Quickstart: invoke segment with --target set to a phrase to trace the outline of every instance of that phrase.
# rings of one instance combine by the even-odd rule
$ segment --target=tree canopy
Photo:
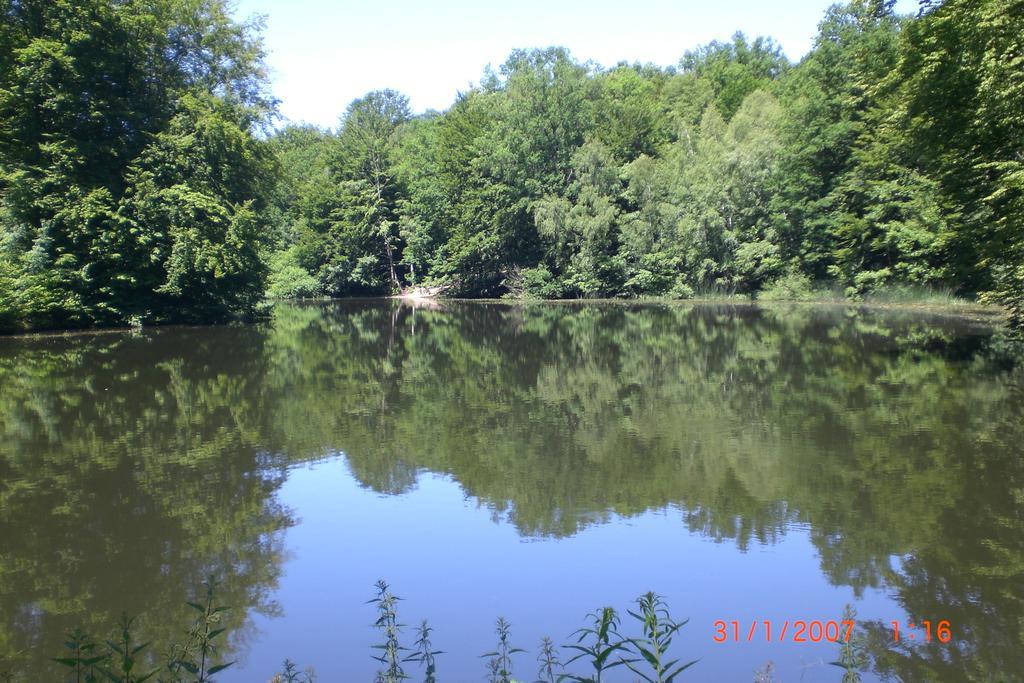
[[[268,123],[275,104],[268,94],[258,23],[234,23],[223,0],[5,0],[0,6],[0,244],[0,327],[59,327],[171,321],[215,321],[250,312],[262,297],[266,277],[263,210],[274,182],[275,159],[254,134]]]
[[[413,113],[405,95],[383,88],[351,102],[334,131],[293,124],[264,136],[275,108],[267,87],[258,23],[233,23],[222,0],[5,1],[0,41],[0,329],[220,320],[254,313],[263,297],[383,295],[426,283],[469,297],[686,297],[709,292],[775,296],[824,291],[857,299],[888,288],[931,288],[1004,304],[1016,325],[1024,325],[1024,69],[1024,0],[949,0],[923,3],[916,17],[896,15],[891,0],[850,0],[826,10],[812,50],[793,64],[773,39],[740,34],[684,51],[676,67],[621,63],[609,69],[578,60],[561,47],[515,51],[443,112]]]
[[[386,219],[373,195],[352,204],[350,167],[363,163],[365,152],[343,141],[352,138],[350,112],[333,138],[339,157],[326,193],[349,208],[331,213],[319,209],[298,220],[312,232],[302,241],[307,268],[327,294],[386,293],[427,281],[466,296],[520,295],[548,298],[688,296],[703,292],[759,293],[796,282],[857,298],[888,287],[934,288],[1001,301],[1022,321],[1022,250],[1020,165],[1023,111],[1019,73],[1024,4],[993,1],[929,3],[916,17],[896,15],[891,1],[855,0],[827,10],[810,54],[794,65],[771,38],[736,35],[685,52],[676,69],[626,63],[607,69],[577,61],[565,49],[518,50],[445,112],[394,120],[387,157],[390,168]],[[345,282],[322,270],[346,235],[367,219],[398,228],[361,228],[379,236],[342,249],[345,261],[381,269],[375,278],[350,265]]]

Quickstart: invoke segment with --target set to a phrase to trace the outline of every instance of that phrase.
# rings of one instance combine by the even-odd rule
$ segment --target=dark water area
[[[139,614],[139,637],[160,647],[181,637],[204,576],[218,574],[228,636],[223,655],[239,662],[218,677],[222,681],[269,681],[285,657],[317,669],[319,681],[373,681],[373,582],[384,577],[397,593],[407,646],[415,639],[412,626],[429,617],[442,681],[484,681],[496,616],[511,621],[516,680],[534,681],[541,635],[566,645],[593,610],[608,604],[624,613],[648,589],[665,596],[674,617],[691,619],[672,643],[675,656],[699,660],[680,680],[749,682],[770,660],[778,681],[841,681],[837,643],[778,641],[784,623],[841,620],[846,604],[857,609],[857,632],[867,662],[861,680],[1016,681],[1024,674],[1024,374],[1018,350],[983,322],[904,311],[715,305],[419,303],[353,301],[277,306],[272,321],[259,325],[0,339],[0,669],[27,681],[58,681],[63,635],[76,626],[106,638],[122,613]],[[935,637],[938,622],[949,621],[949,643]],[[716,642],[716,621],[728,623],[726,642]],[[607,681],[636,679],[621,667]],[[626,616],[623,632],[638,631]]]

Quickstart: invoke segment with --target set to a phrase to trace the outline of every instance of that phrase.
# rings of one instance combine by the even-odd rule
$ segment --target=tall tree
[[[900,83],[902,98],[896,113],[906,131],[910,153],[928,176],[941,184],[946,218],[957,227],[951,241],[951,267],[966,290],[993,290],[995,298],[1008,306],[1017,325],[1024,325],[1024,109],[1024,0],[948,0],[923,6],[924,16],[909,24],[896,76]]]
[[[251,206],[259,209],[268,184],[258,180],[273,172],[273,164],[258,151],[253,135],[272,112],[256,23],[234,23],[222,0],[7,0],[0,7],[0,171],[0,324],[10,327],[122,324],[130,320],[216,319],[251,311],[264,286],[258,261],[239,266],[252,271],[242,279],[224,275],[224,261],[204,249],[222,250],[227,232],[183,248],[183,235],[139,220],[129,205],[137,168],[154,163],[163,167],[157,185],[187,190],[194,164],[206,165],[210,182],[202,189],[208,209],[195,216],[200,223],[217,212],[229,223]],[[172,254],[192,253],[190,268],[204,270],[209,294],[226,304],[196,309],[174,282],[182,266],[169,263]],[[165,146],[172,128],[210,119],[196,116],[197,98],[213,97],[207,113],[217,112],[218,121],[199,137],[209,144],[234,140],[223,150],[189,144],[183,149]],[[258,179],[241,189],[235,169],[254,171]],[[260,231],[245,229],[246,241]]]
[[[690,74],[709,83],[711,87],[712,98],[720,114],[727,120],[735,114],[747,95],[781,77],[790,68],[790,63],[783,53],[781,48],[772,38],[758,37],[749,42],[742,32],[737,32],[729,42],[714,41],[684,54],[678,65],[684,74]]]
[[[841,199],[833,193],[840,180],[855,166],[854,147],[864,133],[876,102],[877,91],[872,86],[885,79],[893,67],[900,20],[891,12],[892,2],[888,0],[853,0],[847,4],[831,6],[820,24],[813,50],[780,86],[780,96],[786,104],[788,113],[784,134],[784,186],[781,201],[789,220],[779,236],[783,254],[792,265],[817,280],[836,277],[837,253],[843,239],[840,226]]]
[[[397,131],[411,116],[407,97],[393,90],[373,91],[350,104],[344,116],[332,169],[341,186],[346,208],[344,221],[355,224],[348,226],[364,231],[367,237],[378,245],[362,258],[376,258],[379,253],[384,257],[389,291],[394,292],[401,288],[396,269],[396,253],[398,234],[398,191],[395,152],[397,148]],[[367,285],[378,285],[375,276],[367,274]]]

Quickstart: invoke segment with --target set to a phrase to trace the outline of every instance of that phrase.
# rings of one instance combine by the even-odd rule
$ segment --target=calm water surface
[[[385,577],[399,596],[402,622],[432,622],[442,681],[482,681],[496,616],[511,621],[519,680],[535,680],[537,643],[543,634],[566,644],[590,611],[607,604],[624,611],[639,593],[655,589],[687,623],[676,640],[677,656],[698,661],[688,681],[748,681],[770,660],[778,681],[840,681],[835,644],[764,642],[763,621],[772,620],[775,638],[784,621],[839,620],[847,603],[856,607],[871,671],[862,680],[1022,680],[1024,655],[1024,371],[1013,348],[982,324],[921,314],[817,307],[759,309],[741,306],[539,305],[525,307],[449,302],[416,308],[391,301],[279,306],[270,324],[224,328],[169,328],[143,332],[0,339],[0,671],[19,670],[26,681],[62,680],[47,659],[59,655],[64,632],[76,626],[106,636],[121,613],[140,614],[140,637],[168,643],[187,626],[186,601],[211,571],[221,575],[220,601],[232,606],[227,657],[240,661],[219,680],[266,682],[285,657],[316,668],[320,681],[373,681],[373,582]],[[950,621],[952,643],[892,642],[890,621],[902,622]],[[742,642],[714,643],[715,620],[739,621]]]

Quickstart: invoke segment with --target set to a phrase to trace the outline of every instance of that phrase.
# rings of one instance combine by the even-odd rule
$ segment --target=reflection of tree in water
[[[226,603],[265,607],[281,562],[280,531],[291,522],[273,499],[288,464],[343,452],[356,479],[383,493],[410,490],[421,470],[444,473],[527,535],[567,535],[608,518],[672,505],[692,530],[745,548],[778,539],[794,522],[809,527],[826,575],[838,585],[889,587],[914,618],[949,619],[965,643],[959,657],[936,670],[966,676],[987,670],[1024,671],[1020,646],[1023,485],[1022,377],[984,328],[915,315],[822,308],[770,309],[719,306],[461,305],[451,301],[438,310],[368,302],[279,307],[272,326],[7,341],[0,351],[0,515],[0,601],[6,650],[55,639],[66,625],[88,613],[97,625],[116,617],[110,604],[171,614],[210,566],[233,566]],[[890,656],[875,648],[879,667],[913,680],[917,659]],[[917,654],[939,667],[937,647]]]
[[[827,576],[838,585],[889,588],[916,618],[949,618],[965,640],[959,658],[941,669],[939,680],[1024,669],[1020,647],[1023,587],[1020,582],[1024,470],[1019,444],[1024,443],[1022,375],[983,328],[926,316],[820,308],[762,311],[744,307],[559,306],[462,308],[452,304],[445,313],[418,312],[414,335],[408,310],[395,319],[369,308],[352,317],[327,315],[351,329],[317,352],[369,365],[357,376],[381,378],[371,387],[378,400],[338,398],[349,463],[357,478],[380,491],[393,491],[409,485],[417,468],[448,473],[527,534],[568,535],[613,513],[627,515],[671,504],[679,508],[688,528],[746,549],[751,541],[772,542],[796,522],[808,527]],[[880,671],[913,672],[913,658],[894,658],[876,647]],[[399,325],[401,343],[384,345]],[[297,325],[331,324],[313,316]],[[374,318],[381,333],[367,336]],[[280,312],[298,322],[300,312]]]
[[[951,621],[954,639],[951,644],[912,642],[912,647],[892,648],[875,647],[878,670],[905,680],[935,680],[1024,681],[1024,515],[1024,438],[1023,383],[1020,369],[1008,375],[1003,397],[1004,411],[978,426],[978,436],[972,448],[961,452],[955,461],[943,464],[961,484],[948,492],[956,498],[935,502],[939,508],[898,569],[886,581],[915,623],[945,619]],[[886,642],[876,635],[875,644]]]
[[[284,529],[291,524],[290,515],[273,498],[283,480],[285,459],[259,447],[259,385],[263,371],[262,334],[206,330],[127,337],[122,335],[6,341],[0,353],[0,586],[0,657],[22,651],[38,681],[56,679],[48,658],[61,652],[62,634],[78,625],[100,637],[107,637],[121,612],[142,614],[142,637],[164,644],[180,639],[190,617],[182,602],[193,596],[208,573],[223,575],[219,593],[224,603],[241,607],[228,614],[236,645],[245,638],[246,607],[266,612],[275,610],[270,595],[280,570]]]

